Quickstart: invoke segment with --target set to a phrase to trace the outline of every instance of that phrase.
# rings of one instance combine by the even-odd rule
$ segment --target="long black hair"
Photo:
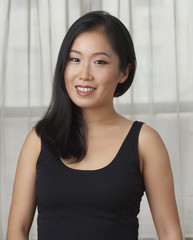
[[[104,11],[93,11],[84,15],[74,22],[72,26],[69,29],[62,43],[59,53],[55,70],[51,103],[44,117],[36,124],[35,128],[37,133],[41,138],[42,143],[53,153],[59,157],[64,159],[73,158],[75,163],[82,160],[86,154],[87,150],[87,128],[83,118],[81,109],[72,102],[66,90],[64,78],[64,73],[67,63],[70,50],[73,42],[77,36],[81,33],[94,30],[99,27],[103,27],[107,37],[117,55],[118,54],[120,62],[120,69],[125,70],[130,62],[131,67],[128,78],[124,83],[118,83],[113,97],[119,97],[127,91],[133,82],[136,66],[136,58],[132,40],[129,32],[120,20]]]

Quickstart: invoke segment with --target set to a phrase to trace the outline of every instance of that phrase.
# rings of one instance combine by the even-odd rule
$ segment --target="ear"
[[[121,71],[121,76],[119,80],[119,83],[122,83],[126,81],[129,75],[129,73],[131,69],[131,64],[129,63],[125,69],[123,70],[125,71]]]

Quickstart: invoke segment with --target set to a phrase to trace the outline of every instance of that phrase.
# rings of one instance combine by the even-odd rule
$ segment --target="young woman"
[[[89,12],[77,20],[71,27],[64,38],[59,54],[55,72],[52,101],[46,114],[29,133],[24,144],[19,157],[14,186],[8,226],[7,240],[23,240],[28,238],[36,207],[38,208],[38,240],[45,240],[134,240],[138,239],[138,216],[142,195],[146,192],[155,225],[160,240],[181,240],[182,237],[176,205],[172,175],[168,154],[163,142],[157,132],[147,125],[137,121],[133,122],[119,115],[113,107],[113,97],[118,97],[127,91],[132,83],[136,67],[136,60],[132,40],[128,31],[118,19],[102,11]]]

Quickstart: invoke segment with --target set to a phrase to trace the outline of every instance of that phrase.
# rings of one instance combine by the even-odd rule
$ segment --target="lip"
[[[76,85],[75,88],[76,86],[76,90],[78,94],[78,95],[83,96],[88,96],[94,93],[96,89],[96,88],[93,87],[88,85],[82,86],[84,85]],[[81,91],[77,88],[90,88],[94,90],[92,90],[87,92]]]
[[[74,87],[78,88],[76,87],[86,88],[90,88],[97,89],[95,87],[87,85],[83,86],[84,85],[77,85]]]

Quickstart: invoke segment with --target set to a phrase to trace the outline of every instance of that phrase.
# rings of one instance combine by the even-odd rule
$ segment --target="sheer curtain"
[[[129,118],[144,121],[158,131],[166,144],[170,157],[174,176],[176,196],[184,238],[193,238],[193,184],[192,180],[193,162],[193,60],[193,0],[81,0],[0,0],[0,54],[1,58],[0,73],[0,99],[1,103],[0,116],[0,240],[5,240],[8,215],[10,204],[16,164],[21,147],[28,132],[45,111],[50,100],[53,73],[59,48],[64,35],[69,26],[81,15],[91,10],[103,9],[120,18],[130,31],[134,41],[138,63],[137,71],[132,88],[123,96],[115,101],[117,111]],[[146,197],[144,195],[139,216],[140,227],[139,231],[141,239],[157,239]],[[30,235],[30,239],[36,239],[36,215]]]

